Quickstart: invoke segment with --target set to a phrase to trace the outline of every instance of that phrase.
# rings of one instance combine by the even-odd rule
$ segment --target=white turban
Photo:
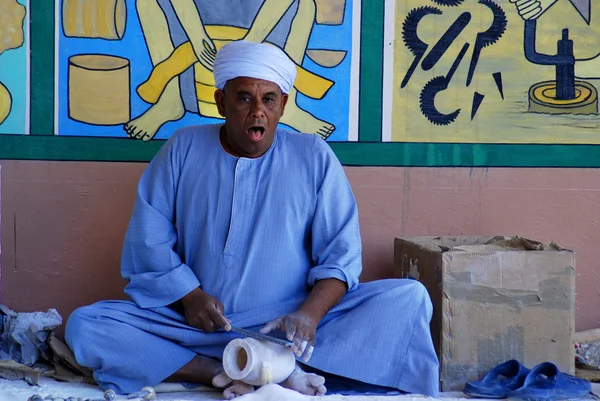
[[[240,77],[246,77],[266,80],[277,84],[283,93],[288,94],[294,84],[297,72],[295,63],[279,48],[273,45],[262,43],[258,43],[247,41],[234,41],[222,47],[217,54],[213,67],[216,88],[223,89],[227,81]]]

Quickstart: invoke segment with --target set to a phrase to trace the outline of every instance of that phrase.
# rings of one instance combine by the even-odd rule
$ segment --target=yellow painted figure
[[[24,37],[23,24],[26,13],[26,8],[15,0],[0,0],[0,55],[6,51],[12,49],[20,48],[24,43]],[[4,83],[0,82],[0,124],[2,124],[8,117],[12,108],[12,97],[10,92]]]
[[[138,87],[137,91],[141,98],[152,105],[146,112],[130,121],[124,127],[129,136],[146,141],[151,140],[164,123],[182,118],[186,111],[197,113],[202,116],[220,118],[213,96],[215,91],[212,65],[217,51],[228,42],[243,39],[256,42],[267,42],[282,48],[297,65],[298,75],[295,86],[290,93],[290,101],[281,122],[301,132],[316,134],[326,139],[336,129],[333,125],[317,118],[299,107],[296,101],[298,92],[314,99],[322,99],[334,83],[303,68],[302,63],[307,51],[307,46],[317,12],[315,0],[221,0],[217,2],[206,0],[136,0],[136,8],[154,69],[148,79]],[[343,7],[331,8],[332,12],[343,12]]]
[[[12,100],[11,95],[7,88],[0,82],[0,124],[2,124],[7,118],[10,113],[12,106]]]
[[[7,50],[21,47],[24,42],[24,37],[23,24],[26,13],[26,8],[15,0],[0,0],[0,54]]]

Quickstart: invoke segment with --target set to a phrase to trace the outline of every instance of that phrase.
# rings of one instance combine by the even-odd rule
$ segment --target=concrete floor
[[[43,398],[50,396],[66,398],[71,397],[87,399],[86,398],[103,401],[103,392],[96,386],[58,382],[52,379],[42,378],[37,386],[30,386],[23,381],[8,381],[0,378],[0,401],[25,401],[34,394],[39,394]],[[304,396],[276,385],[270,385],[262,388],[251,394],[236,399],[236,401],[314,401],[320,400],[331,401],[417,401],[432,400],[452,401],[469,399],[473,401],[478,399],[469,398],[460,393],[443,393],[436,399],[429,397],[415,395],[393,396],[345,396],[335,395],[320,397],[312,397]],[[209,388],[186,392],[177,392],[159,393],[156,399],[162,401],[193,401],[222,400],[220,392]],[[595,394],[600,394],[600,384],[592,383],[592,389]],[[167,385],[170,387],[163,387],[164,390],[176,390],[179,386]],[[119,397],[120,400],[126,397]],[[156,388],[160,390],[161,386]]]
[[[51,396],[66,398],[70,397],[99,400],[103,400],[103,392],[96,386],[71,383],[58,382],[52,379],[41,378],[37,386],[30,386],[23,381],[8,381],[0,378],[0,401],[26,401],[30,396],[37,394],[43,397]],[[251,394],[235,399],[239,401],[304,401],[313,400],[340,401],[344,400],[353,401],[413,401],[434,400],[433,398],[415,395],[393,396],[347,396],[335,395],[320,397],[312,397],[304,396],[290,390],[284,389],[279,386],[271,385],[262,388]],[[222,400],[221,392],[210,388],[185,392],[158,393],[156,399],[162,401],[191,401]],[[466,399],[461,393],[448,393],[443,395],[438,399],[446,401]],[[172,391],[180,386],[169,385]],[[124,399],[127,397],[118,397]]]

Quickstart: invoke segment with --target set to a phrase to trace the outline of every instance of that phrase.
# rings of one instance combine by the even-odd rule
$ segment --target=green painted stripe
[[[30,75],[31,79],[30,100],[30,135],[53,135],[54,119],[54,57],[55,37],[54,32],[55,0],[30,0],[30,23],[31,63]]]
[[[0,159],[47,160],[102,161],[150,161],[165,141],[152,141],[145,143],[135,140],[116,138],[78,137],[42,136],[10,135],[0,135]]]
[[[383,91],[383,78],[384,20],[385,0],[363,0],[361,8],[361,37],[360,85],[359,110],[359,142],[377,142],[381,141]]]
[[[330,145],[342,163],[349,166],[476,167],[579,167],[600,168],[600,145],[486,144],[414,143],[377,143],[335,142]],[[5,135],[0,135],[0,159],[48,160],[97,161],[121,161],[144,162],[150,161],[165,142],[156,140],[145,143],[135,140],[120,138],[76,137]]]
[[[352,166],[445,167],[559,167],[596,168],[600,167],[600,145],[556,145],[534,144],[482,144],[422,143],[330,143],[343,165]]]

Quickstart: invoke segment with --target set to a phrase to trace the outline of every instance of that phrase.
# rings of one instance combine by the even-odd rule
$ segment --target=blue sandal
[[[548,362],[543,362],[532,369],[525,380],[523,386],[511,392],[508,396],[509,400],[535,401],[581,400],[590,398],[591,388],[591,383],[587,380],[560,372],[555,364]]]
[[[530,371],[516,360],[512,359],[498,365],[488,372],[481,381],[471,382],[467,382],[463,391],[467,395],[478,398],[488,398],[499,399],[506,398],[510,392],[521,387]]]

